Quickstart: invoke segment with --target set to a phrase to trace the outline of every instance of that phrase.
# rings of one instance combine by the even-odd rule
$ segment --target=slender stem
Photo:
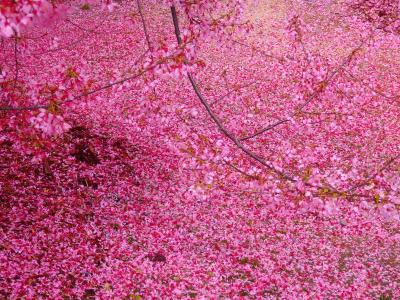
[[[150,38],[147,27],[145,18],[142,10],[142,6],[140,0],[137,0],[137,3],[139,14],[141,18],[143,29],[146,40],[152,59],[153,59],[153,57],[152,50],[153,50]],[[155,97],[157,97],[156,90],[154,86],[153,88],[153,93]],[[153,73],[152,78],[153,76],[153,80],[155,80],[155,76]]]
[[[15,68],[14,86],[14,91],[17,85],[19,74],[19,69],[18,52],[18,43],[17,38],[18,38],[16,34],[15,33],[14,40],[14,50]]]
[[[365,42],[366,41],[362,41],[358,47],[354,49],[332,73],[328,75],[326,79],[322,82],[320,87],[311,94],[306,100],[297,110],[297,111],[292,113],[291,116],[292,118],[300,113],[303,113],[303,109],[319,94],[326,89],[326,88],[331,82],[334,78],[341,70],[345,70],[344,67],[349,64],[352,59],[357,52],[361,49]],[[242,138],[239,140],[244,141],[249,140],[276,127],[279,125],[286,123],[290,121],[289,119],[283,119],[281,120],[262,129],[261,129],[250,135]]]
[[[83,93],[72,98],[64,101],[58,104],[64,104],[93,94],[111,87],[137,78],[141,76],[146,72],[149,70],[147,69],[143,69],[136,74],[131,76],[126,77],[116,81],[110,83],[90,91],[85,93]],[[25,111],[41,109],[48,109],[50,105],[33,105],[29,106],[24,106],[20,107],[6,106],[0,107],[0,111]],[[139,57],[136,61],[136,64],[145,54],[149,51],[147,51],[142,54]]]
[[[225,164],[229,166],[239,173],[249,178],[254,180],[258,180],[259,178],[257,176],[251,175],[245,172],[233,164],[225,160],[224,159]]]
[[[147,43],[150,51],[152,50],[152,47],[148,31],[146,23],[142,9],[142,6],[140,0],[136,0],[137,3],[139,14],[141,18],[143,29],[146,40]]]

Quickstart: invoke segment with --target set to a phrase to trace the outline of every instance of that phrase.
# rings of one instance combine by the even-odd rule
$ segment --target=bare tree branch
[[[16,33],[14,33],[14,50],[15,68],[14,86],[14,90],[16,88],[18,80],[19,74],[19,69],[18,52],[18,37]]]
[[[143,69],[136,74],[131,76],[126,77],[116,81],[110,83],[90,91],[85,93],[83,93],[72,98],[57,104],[63,104],[82,98],[93,94],[98,92],[109,88],[116,85],[121,84],[127,81],[133,80],[141,76],[149,70],[147,69]],[[0,107],[0,111],[26,111],[40,109],[48,109],[50,105],[32,105],[30,106],[17,107],[9,106]],[[149,51],[147,51],[140,55],[136,62],[140,61],[140,59]]]
[[[372,179],[376,178],[379,175],[385,170],[391,166],[394,162],[400,158],[400,154],[397,155],[389,159],[384,163],[380,169],[379,169],[373,174],[369,176],[359,184],[355,185],[346,191],[347,193],[350,192],[351,192],[361,187],[368,185]]]
[[[252,179],[253,180],[259,180],[259,178],[257,176],[251,175],[245,172],[233,164],[225,160],[224,159],[224,163],[234,169],[234,170],[248,178]]]
[[[210,105],[211,107],[225,98],[229,96],[235,92],[244,88],[246,88],[259,82],[260,81],[253,81],[249,83],[239,87],[236,87],[232,89],[227,93],[223,95],[217,99],[210,103]]]
[[[254,160],[258,162],[269,170],[277,175],[281,178],[293,183],[299,182],[299,179],[297,179],[283,171],[278,170],[278,169],[264,159],[247,148],[236,138],[234,134],[229,131],[222,123],[217,116],[212,110],[206,99],[203,96],[195,81],[194,77],[188,72],[188,78],[196,95],[205,108],[208,114],[217,126],[222,133],[229,139],[243,152]],[[175,34],[179,45],[182,44],[177,13],[175,7],[171,5],[171,12],[175,30]],[[350,198],[355,197],[370,198],[370,195],[356,194],[345,194]],[[314,185],[308,182],[304,182],[304,185],[308,187],[320,189],[324,187]],[[344,193],[329,185],[330,190],[334,193],[339,195]],[[351,55],[352,57],[354,55],[355,51],[353,51]]]
[[[140,0],[136,0],[140,17],[141,17],[142,24],[143,26],[143,30],[145,35],[146,41],[148,45],[150,51],[152,51],[152,47],[149,35],[147,28],[146,22],[142,11],[142,6]]]
[[[344,69],[345,74],[347,74],[349,78],[355,82],[357,82],[359,83],[371,91],[387,99],[393,100],[394,99],[399,99],[400,101],[400,95],[388,95],[371,87],[370,85],[366,84],[359,79],[351,73],[348,70]],[[397,100],[396,102],[398,102]]]
[[[207,101],[203,96],[195,81],[194,77],[188,72],[188,77],[191,84],[197,96],[205,108],[207,112],[211,118],[215,123],[221,132],[228,138],[243,152],[252,158],[271,171],[278,175],[282,178],[287,180],[291,182],[297,182],[294,178],[284,172],[277,169],[258,155],[254,153],[250,150],[243,146],[239,140],[226,128],[224,126],[217,116],[211,109]],[[179,45],[181,45],[182,41],[180,33],[179,24],[176,10],[174,6],[171,6],[171,12],[172,16],[175,30],[175,34]]]
[[[142,10],[142,6],[140,0],[136,0],[140,17],[141,17],[142,24],[144,33],[148,47],[149,50],[152,58],[153,60],[153,56],[152,52],[153,50],[150,38],[147,27],[145,18]],[[152,90],[155,97],[157,97],[157,95],[155,87],[153,87]],[[152,78],[153,76],[153,80],[155,80],[155,77],[153,73]]]
[[[290,121],[289,119],[283,119],[268,126],[258,131],[253,134],[246,137],[241,138],[240,141],[245,141],[253,138],[257,136],[262,134],[263,133],[275,128],[276,127],[282,124],[286,123]]]
[[[364,39],[357,48],[353,49],[351,53],[344,60],[325,80],[320,83],[320,87],[311,94],[306,100],[297,110],[297,111],[291,114],[291,118],[303,112],[303,110],[317,95],[321,93],[339,72],[348,64],[357,52],[361,49],[365,42]],[[289,122],[291,120],[288,118],[279,121],[259,130],[252,134],[246,137],[241,138],[240,141],[245,141],[253,138],[274,128],[282,124]]]

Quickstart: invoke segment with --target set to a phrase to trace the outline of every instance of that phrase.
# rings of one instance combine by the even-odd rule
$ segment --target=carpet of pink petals
[[[268,29],[261,19],[253,20],[252,27],[218,42],[219,34],[199,36],[196,46],[178,50],[169,8],[155,1],[142,1],[148,28],[155,50],[149,55],[140,17],[135,1],[119,1],[110,13],[95,3],[75,3],[75,10],[27,27],[3,27],[0,86],[16,97],[11,104],[15,106],[40,105],[54,96],[65,106],[50,101],[50,108],[35,112],[21,111],[11,117],[7,111],[0,112],[0,299],[400,299],[400,165],[398,160],[400,149],[400,64],[395,60],[400,44],[397,22],[377,29],[374,22],[382,24],[380,12],[371,11],[373,22],[366,22],[362,17],[337,15],[347,12],[335,1],[299,1],[293,1],[282,20],[269,20]],[[245,137],[282,118],[288,120],[273,130],[245,141],[247,147],[262,156],[278,170],[283,170],[299,181],[293,183],[283,180],[242,153],[223,136],[199,102],[184,74],[188,71],[196,73],[199,86],[225,125],[239,137]],[[81,93],[134,74],[169,56],[173,58],[156,65],[143,76],[84,97],[76,97]],[[18,46],[18,77],[14,82],[14,63],[16,42]],[[21,31],[20,41],[6,40],[13,30]],[[298,115],[299,106],[308,101],[307,110]],[[191,35],[184,30],[186,22],[181,20],[183,38]],[[269,1],[260,1],[258,9],[266,7]]]

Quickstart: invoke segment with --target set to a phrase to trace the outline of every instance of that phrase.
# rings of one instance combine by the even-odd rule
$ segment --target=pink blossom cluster
[[[9,37],[20,32],[22,26],[28,25],[34,18],[39,17],[49,12],[52,10],[52,6],[49,1],[45,0],[21,0],[17,1],[9,0],[4,0],[0,5],[0,32],[2,36]]]

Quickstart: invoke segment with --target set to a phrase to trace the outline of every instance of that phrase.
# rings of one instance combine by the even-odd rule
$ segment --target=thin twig
[[[16,33],[15,32],[14,41],[14,50],[15,68],[14,86],[14,91],[17,85],[19,73],[19,69],[18,52],[18,47],[17,42],[18,37]]]
[[[371,91],[387,99],[391,99],[389,100],[396,99],[400,99],[400,95],[389,95],[391,96],[384,94],[384,93],[373,88],[367,84],[366,84],[359,79],[348,71],[346,70],[343,71],[350,77],[350,79],[359,83]]]
[[[83,93],[70,99],[68,99],[60,103],[58,103],[59,105],[67,103],[93,94],[111,87],[137,78],[141,76],[146,72],[148,71],[148,69],[144,69],[134,75],[126,77],[116,81],[110,83],[95,89],[88,92]],[[47,105],[30,105],[32,106],[16,107],[10,106],[0,107],[0,111],[26,111],[40,109],[47,109],[51,106]],[[148,52],[148,50],[138,57],[137,62]]]
[[[254,180],[259,180],[259,177],[252,175],[249,174],[245,172],[233,164],[227,161],[228,160],[223,160],[225,164],[226,164],[232,168],[239,173],[245,176],[246,177],[247,177]]]
[[[145,35],[146,41],[148,45],[150,51],[152,51],[152,47],[148,31],[146,24],[146,23],[142,10],[142,6],[140,0],[137,0],[137,3],[139,14],[141,18],[143,29]]]
[[[235,92],[244,88],[246,88],[259,82],[260,81],[253,81],[249,83],[239,87],[234,87],[236,88],[232,89],[227,93],[223,95],[217,99],[210,103],[210,105],[211,107],[225,98],[229,96]]]
[[[140,0],[136,0],[137,3],[139,14],[141,18],[143,29],[146,40],[152,59],[153,59],[153,54],[152,52],[153,50],[150,38],[147,27],[145,18],[142,10],[142,6]],[[156,90],[154,86],[153,88],[153,93],[155,97],[157,97]],[[153,81],[155,80],[155,75],[153,74],[152,73]]]
[[[258,53],[264,56],[269,58],[273,58],[279,60],[279,61],[283,60],[283,58],[277,57],[271,54],[270,54],[263,50],[259,49],[254,46],[249,45],[243,42],[233,39],[231,39],[232,42],[245,47],[249,48],[253,51]]]
[[[340,70],[344,69],[344,66],[348,64],[354,56],[356,52],[358,52],[364,44],[366,42],[363,40],[359,46],[353,50],[349,56],[347,56],[345,60],[321,83],[321,87],[312,93],[308,98],[297,110],[297,111],[291,114],[291,117],[293,117],[301,113],[304,108],[320,93],[326,88],[328,84],[332,81],[336,74],[338,74]],[[282,124],[289,122],[290,118],[286,118],[267,126],[267,127],[263,128],[248,136],[241,138],[240,141],[245,141],[253,138],[274,128]]]
[[[351,192],[370,183],[371,180],[375,178],[385,170],[392,164],[397,160],[400,158],[400,154],[397,154],[399,155],[393,157],[385,162],[380,169],[379,169],[373,174],[369,176],[364,180],[360,183],[355,185],[346,191],[347,192]]]

